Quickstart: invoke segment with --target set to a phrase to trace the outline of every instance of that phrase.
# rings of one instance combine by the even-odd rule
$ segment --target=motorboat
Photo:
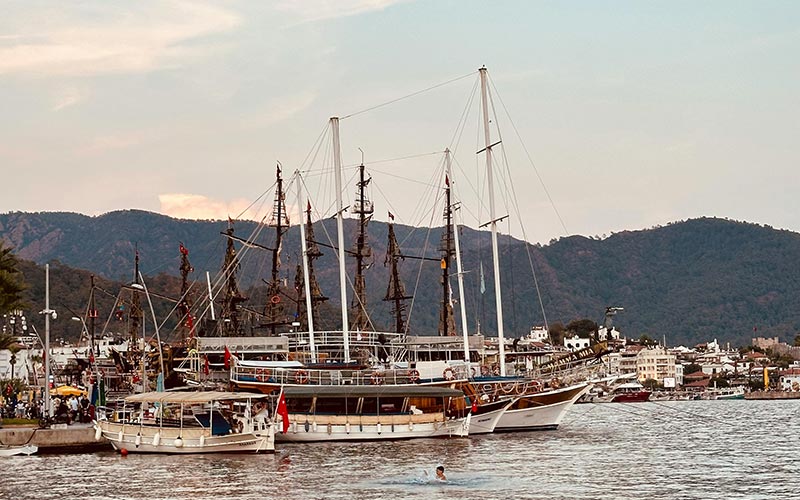
[[[175,391],[159,392],[154,391],[132,395],[124,399],[124,406],[118,413],[122,417],[102,418],[95,420],[96,440],[107,439],[116,450],[134,453],[157,453],[180,454],[233,452],[274,452],[275,434],[275,425],[267,416],[267,397],[259,394],[212,391],[205,392],[187,391]]]

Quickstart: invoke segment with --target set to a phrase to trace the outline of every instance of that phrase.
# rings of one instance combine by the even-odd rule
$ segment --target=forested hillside
[[[577,236],[565,237],[545,246],[529,245],[509,237],[500,237],[505,329],[508,336],[523,336],[531,326],[544,323],[542,308],[549,324],[583,318],[600,321],[606,305],[625,307],[615,322],[628,336],[666,337],[670,345],[716,339],[738,345],[748,344],[754,334],[792,339],[800,329],[800,234],[757,225],[720,219],[702,218],[646,230],[621,232],[601,240]],[[189,249],[198,291],[204,287],[206,270],[214,277],[221,267],[226,240],[221,234],[229,222],[180,220],[132,209],[93,217],[69,213],[13,213],[0,215],[0,237],[21,258],[40,264],[51,262],[55,274],[51,279],[52,297],[72,308],[85,307],[90,272],[98,275],[113,296],[121,283],[132,281],[134,254],[137,247],[150,290],[178,296],[179,242]],[[415,228],[397,225],[395,229],[406,259],[400,269],[407,288],[415,297],[409,316],[410,331],[427,334],[436,330],[441,293],[439,261],[414,259],[421,256],[437,260],[441,229]],[[480,322],[481,332],[492,336],[496,330],[490,242],[487,232],[461,228],[461,243],[467,288],[465,297],[471,331]],[[384,265],[387,231],[386,223],[370,222],[368,239],[373,249],[372,264],[367,271],[368,303],[376,328],[389,328],[391,306],[384,299],[389,273]],[[333,329],[339,320],[338,272],[333,248],[325,247],[335,241],[335,221],[315,223],[315,233],[324,254],[314,265],[323,292],[330,298],[322,322]],[[240,280],[253,309],[260,310],[266,299],[263,284],[269,272],[270,252],[235,243],[241,259]],[[289,288],[294,286],[299,258],[299,229],[292,226],[282,247],[281,274]],[[43,309],[43,270],[27,263],[23,267],[33,311]],[[269,247],[274,240],[274,229],[260,228],[254,222],[236,221],[236,235]],[[355,221],[346,219],[346,243],[353,246]],[[533,262],[543,306],[539,302],[530,263]],[[165,316],[171,308],[165,304],[157,306]],[[485,291],[481,293],[481,266]]]

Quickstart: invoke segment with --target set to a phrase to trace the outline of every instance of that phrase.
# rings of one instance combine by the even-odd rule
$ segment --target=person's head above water
[[[442,479],[442,480],[446,479],[444,473],[444,467],[440,465],[436,467],[436,475],[438,479]]]

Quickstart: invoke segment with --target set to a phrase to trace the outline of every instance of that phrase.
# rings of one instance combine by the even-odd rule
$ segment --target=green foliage
[[[721,343],[748,345],[753,336],[780,336],[791,341],[800,329],[800,267],[800,234],[757,225],[713,218],[701,218],[641,231],[621,231],[601,240],[575,236],[555,240],[546,246],[528,245],[507,236],[500,237],[505,329],[509,338],[527,333],[531,325],[545,325],[528,259],[532,259],[548,324],[567,324],[576,318],[600,320],[607,306],[620,306],[626,309],[614,318],[614,325],[631,339],[646,333],[660,339],[665,334],[670,345],[691,345],[716,338]],[[65,272],[50,284],[59,291],[51,295],[76,310],[83,310],[88,296],[88,277],[66,267],[86,269],[104,279],[108,290],[116,294],[115,285],[132,279],[134,247],[138,244],[142,270],[151,291],[161,292],[160,284],[171,290],[178,286],[179,240],[187,246],[195,271],[189,278],[198,282],[194,290],[203,289],[206,270],[215,277],[223,260],[223,241],[219,234],[226,222],[180,220],[142,211],[128,210],[92,217],[66,213],[0,214],[0,238],[40,265],[46,262]],[[475,333],[478,322],[486,336],[496,332],[490,238],[487,232],[460,228],[469,330]],[[409,333],[426,334],[437,329],[440,294],[438,261],[407,260],[401,263],[401,274],[409,293],[416,295],[413,308],[409,306]],[[388,281],[388,268],[375,264],[367,271],[367,306],[378,329],[391,324],[391,303],[383,301]],[[331,311],[323,319],[338,323],[338,270],[334,251],[323,247],[324,256],[314,264],[322,292],[331,299],[324,306]],[[262,280],[268,267],[265,253],[251,249],[241,268],[242,290],[251,290],[249,308],[263,310]],[[395,228],[405,256],[436,258],[439,233],[397,224]],[[281,277],[292,283],[299,256],[299,229],[293,225],[284,239]],[[23,272],[30,289],[24,295],[37,311],[43,308],[43,272],[34,265]],[[386,224],[373,220],[368,231],[376,263],[381,261],[386,245]],[[317,221],[315,229],[317,240],[334,245],[325,235],[335,235],[335,220]],[[247,237],[256,226],[256,222],[236,222],[236,235]],[[354,242],[355,220],[345,220],[345,241]],[[77,336],[76,325],[59,320],[56,328]],[[481,262],[484,270],[485,294],[479,291]],[[259,243],[270,246],[272,235],[264,231]],[[153,304],[166,316],[172,304]],[[168,274],[152,282],[150,277],[157,270]],[[101,315],[109,313],[110,305],[102,305]]]
[[[698,364],[690,363],[692,364],[684,365],[684,375],[695,373],[702,370],[702,366]]]
[[[649,347],[658,345],[658,341],[655,340],[648,335],[647,334],[643,334],[639,336],[638,342],[642,345],[647,346]]]
[[[24,303],[22,299],[22,294],[25,290],[25,286],[18,268],[18,261],[11,248],[4,246],[3,240],[0,240],[0,314],[4,314],[15,309],[24,307]]]
[[[643,383],[642,381],[642,386],[650,390],[655,390],[663,388],[663,384],[662,384],[658,381],[654,379],[646,379]]]
[[[568,323],[566,327],[567,332],[571,335],[577,335],[583,338],[589,338],[598,332],[598,327],[597,323],[589,319],[584,318],[584,319],[573,320]]]

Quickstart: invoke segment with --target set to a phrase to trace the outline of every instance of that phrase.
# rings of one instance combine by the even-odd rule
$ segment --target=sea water
[[[122,455],[112,452],[44,455],[8,458],[0,460],[0,498],[5,499],[205,499],[388,499],[411,498],[438,499],[606,499],[629,500],[660,499],[800,499],[800,401],[688,401],[655,403],[576,405],[557,431],[481,435],[466,439],[430,439],[389,442],[282,444],[275,455]],[[444,465],[447,482],[433,479],[437,465]]]

